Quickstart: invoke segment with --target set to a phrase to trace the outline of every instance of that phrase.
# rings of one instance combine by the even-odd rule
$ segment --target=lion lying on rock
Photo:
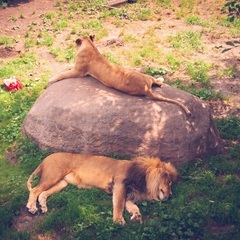
[[[152,85],[156,85],[161,87],[162,81],[156,79],[148,75],[135,71],[118,66],[113,63],[109,61],[102,55],[100,53],[94,45],[93,42],[94,36],[87,37],[86,35],[81,38],[76,40],[77,49],[77,53],[75,63],[73,69],[66,71],[60,73],[55,75],[49,80],[49,85],[57,81],[68,78],[72,78],[83,77],[89,75],[95,78],[108,87],[113,88],[131,95],[139,95],[146,96],[154,100],[168,102],[173,103],[178,105],[185,111],[187,115],[191,114],[187,107],[178,101],[168,98],[158,96],[153,93],[151,89]]]
[[[81,154],[61,153],[56,153],[46,157],[43,161],[30,176],[27,182],[27,187],[30,192],[28,202],[26,206],[29,212],[33,214],[38,211],[36,203],[38,199],[42,212],[47,212],[47,208],[46,199],[52,194],[58,192],[64,188],[70,183],[75,185],[79,188],[89,188],[96,187],[103,190],[113,196],[113,221],[122,224],[126,223],[123,217],[124,205],[131,216],[131,220],[135,220],[141,223],[142,219],[139,209],[135,203],[147,200],[163,200],[167,199],[172,195],[171,186],[172,182],[176,180],[177,176],[177,170],[173,167],[171,163],[164,163],[158,158],[150,158],[138,157],[132,161],[124,160],[117,160],[107,157]],[[40,181],[36,187],[32,188],[31,183],[33,176],[38,174],[41,175]]]

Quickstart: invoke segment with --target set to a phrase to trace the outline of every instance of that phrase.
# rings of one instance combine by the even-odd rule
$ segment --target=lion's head
[[[153,158],[139,157],[134,159],[134,163],[130,169],[129,169],[127,178],[123,181],[126,186],[127,192],[127,199],[137,201],[148,200],[165,200],[169,198],[172,194],[171,186],[173,182],[177,179],[177,171],[175,167],[171,163],[167,163],[163,162],[158,158]]]
[[[75,41],[76,43],[77,48],[82,45],[82,44],[87,43],[92,45],[93,41],[94,41],[95,35],[90,35],[89,37],[87,36],[83,36],[80,38],[79,38]]]

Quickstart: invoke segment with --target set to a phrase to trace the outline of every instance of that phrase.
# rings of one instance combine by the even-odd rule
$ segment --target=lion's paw
[[[46,213],[48,210],[47,206],[41,206],[41,211],[42,213]]]
[[[126,223],[123,217],[119,217],[121,218],[115,218],[112,220],[116,223],[123,225]]]
[[[164,78],[162,77],[158,77],[157,80],[160,84],[164,82]]]
[[[28,210],[31,214],[35,214],[38,210],[37,207],[30,207],[26,206]]]
[[[131,217],[130,220],[132,221],[136,221],[140,223],[142,223],[142,217],[140,213],[138,212],[134,212],[136,213],[131,213]]]

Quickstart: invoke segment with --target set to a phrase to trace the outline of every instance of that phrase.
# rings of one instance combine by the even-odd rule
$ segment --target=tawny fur
[[[55,75],[49,80],[49,85],[57,81],[68,78],[72,78],[83,77],[89,75],[95,78],[108,87],[113,88],[126,93],[132,95],[146,96],[154,100],[159,101],[163,101],[173,103],[178,105],[185,111],[187,115],[191,114],[188,108],[178,101],[172,99],[159,96],[153,93],[151,89],[152,85],[160,86],[161,88],[162,82],[148,75],[135,71],[129,69],[123,68],[109,61],[102,55],[100,53],[94,45],[93,42],[94,36],[87,37],[86,35],[81,38],[76,40],[77,49],[77,53],[73,69],[66,71],[60,73]]]
[[[124,160],[118,160],[102,156],[87,155],[83,154],[59,153],[48,155],[44,160],[35,170],[30,176],[27,182],[27,187],[30,192],[28,202],[26,206],[32,214],[37,213],[37,199],[42,212],[47,212],[47,208],[46,199],[52,194],[58,192],[64,188],[70,183],[75,185],[79,188],[88,188],[96,187],[105,191],[113,196],[113,221],[122,224],[126,223],[123,217],[124,205],[131,216],[131,220],[135,220],[141,223],[142,219],[139,209],[135,203],[147,200],[163,200],[167,199],[172,195],[171,186],[172,182],[176,180],[177,174],[177,170],[169,163],[161,162],[159,158],[145,158],[141,157],[137,158],[132,161]],[[32,189],[31,183],[33,176],[37,174],[41,176],[38,185]]]

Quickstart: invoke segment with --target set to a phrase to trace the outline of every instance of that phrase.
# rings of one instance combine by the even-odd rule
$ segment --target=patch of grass
[[[196,0],[184,0],[180,1],[180,2],[179,6],[181,7],[176,9],[176,14],[177,18],[180,18],[185,17],[185,16],[194,12],[194,8],[195,6]]]
[[[0,46],[3,45],[3,46],[8,48],[12,48],[13,46],[14,41],[12,37],[7,36],[3,36],[1,37],[0,38]]]
[[[25,48],[29,49],[30,48],[34,46],[35,46],[36,42],[35,43],[35,39],[29,38],[30,39],[26,39],[25,42]]]
[[[141,21],[149,20],[151,18],[152,14],[152,10],[149,8],[138,8],[137,10],[136,19],[143,20]]]
[[[8,62],[0,69],[0,78],[8,78],[11,76],[17,76],[22,81],[24,86],[21,91],[13,92],[9,92],[2,88],[0,90],[0,133],[1,143],[0,150],[2,150],[9,145],[13,144],[18,138],[21,132],[21,128],[22,122],[26,114],[34,102],[46,82],[46,76],[42,76],[42,81],[36,82],[35,81],[31,82],[28,77],[32,70],[36,67],[37,61],[36,56],[31,53],[23,55],[19,58]]]
[[[117,58],[116,58],[110,54],[108,53],[106,53],[105,56],[108,60],[118,65],[120,64]]]
[[[180,3],[180,7],[183,8],[189,9],[191,12],[193,10],[196,0],[182,0]]]
[[[52,23],[56,16],[56,13],[54,12],[51,12],[43,14],[41,16],[42,20],[43,18],[43,22],[44,24],[48,23],[48,24]]]
[[[187,63],[187,73],[190,75],[192,82],[193,85],[195,81],[202,84],[205,88],[206,87],[210,86],[210,80],[208,76],[208,72],[211,68],[212,67],[208,64],[202,61],[196,61],[198,62],[193,62]]]
[[[173,48],[177,49],[181,51],[186,51],[190,52],[195,51],[201,51],[203,48],[201,41],[201,34],[190,30],[191,31],[184,31],[173,36],[169,36],[168,39],[170,42]]]
[[[197,25],[205,27],[209,27],[213,26],[213,23],[208,21],[205,21],[201,20],[201,18],[197,16],[193,15],[189,16],[188,16],[185,21],[187,24],[192,25]]]
[[[68,27],[68,22],[66,18],[64,18],[60,19],[60,20],[55,22],[55,26],[56,30],[60,31]]]
[[[179,80],[177,80],[173,82],[168,82],[168,84],[175,87],[190,93],[198,97],[203,100],[208,100],[223,99],[223,98],[222,94],[211,89],[204,88],[200,88],[196,89],[190,82],[190,84],[186,84],[181,80],[177,79]]]
[[[168,54],[167,57],[167,62],[171,69],[173,70],[177,70],[180,66],[181,63],[180,62],[173,54]]]
[[[171,0],[158,0],[156,1],[158,5],[167,7],[171,7],[172,3],[171,4]]]
[[[83,29],[87,29],[98,30],[102,29],[102,25],[101,21],[97,20],[99,21],[95,20],[91,20],[83,22],[82,21],[81,25]]]
[[[157,77],[160,76],[167,74],[167,70],[163,68],[159,68],[157,69],[152,67],[148,67],[144,72],[146,74]]]
[[[74,61],[76,52],[75,49],[71,48],[68,48],[64,49],[57,47],[59,48],[51,48],[50,52],[52,53],[58,62],[65,62],[65,61],[69,62]]]
[[[240,138],[240,121],[237,117],[233,116],[226,119],[222,119],[216,120],[216,124],[219,130],[221,135],[224,139],[233,140],[239,140]]]
[[[222,94],[211,89],[201,88],[199,89],[189,88],[187,91],[198,97],[203,100],[210,100],[219,99],[223,99],[223,98]]]
[[[228,68],[221,70],[223,71],[218,72],[218,73],[217,75],[221,78],[227,77],[231,78],[235,78],[237,76],[238,70],[236,67],[230,67]]]
[[[7,62],[1,69],[0,67],[0,77],[3,78],[8,78],[13,75],[21,77],[22,76],[26,74],[26,72],[30,70],[36,66],[36,58],[35,54],[31,53],[27,54],[22,54],[21,57],[12,61]]]
[[[153,43],[155,42],[151,40],[147,40],[147,42],[143,42],[143,43],[136,46],[138,48],[137,52],[136,50],[133,50],[133,51],[146,61],[152,61],[150,62],[160,63],[162,62],[164,57],[163,58],[163,53],[161,49],[157,47],[156,43]]]

